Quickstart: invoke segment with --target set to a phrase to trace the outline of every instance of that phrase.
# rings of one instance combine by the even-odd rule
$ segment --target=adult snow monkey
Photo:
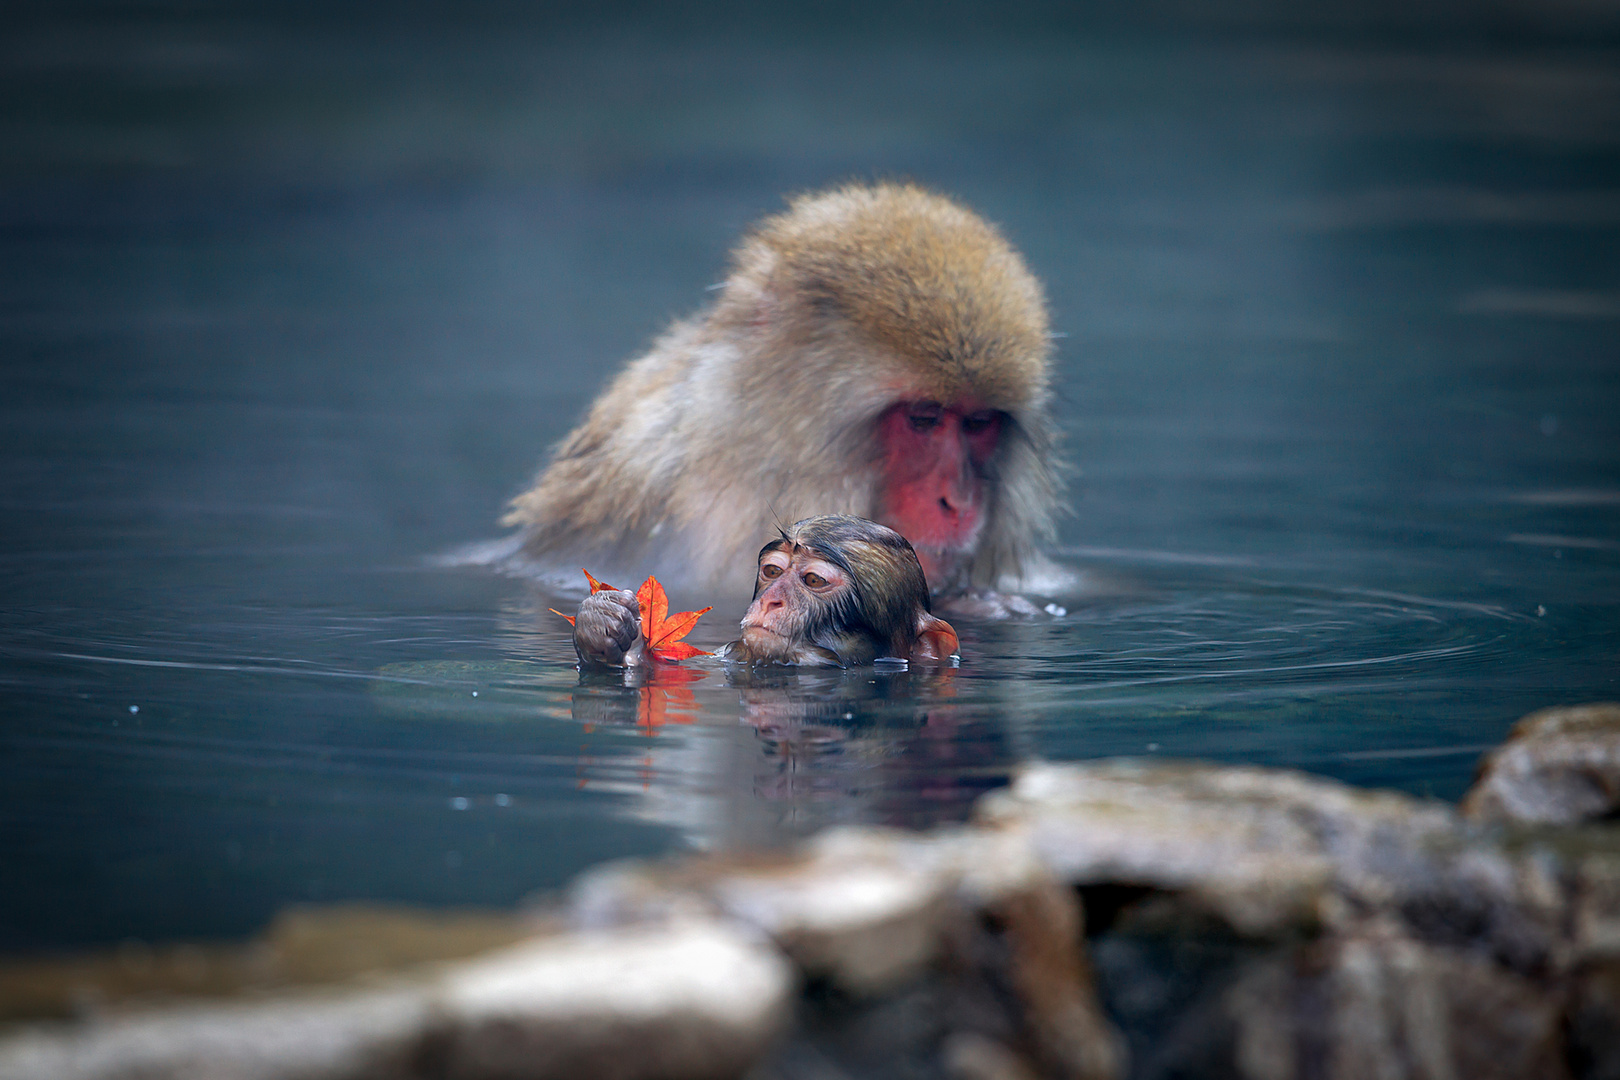
[[[734,251],[731,271],[710,308],[673,326],[598,397],[585,421],[561,442],[532,488],[514,500],[504,523],[522,526],[522,556],[555,569],[585,565],[743,595],[750,586],[753,547],[779,524],[814,515],[845,514],[873,519],[900,532],[914,547],[941,608],[963,614],[1032,613],[1036,608],[1016,593],[1055,571],[1036,551],[1051,534],[1061,485],[1053,459],[1055,432],[1049,412],[1050,338],[1042,287],[995,228],[957,203],[909,184],[850,185],[793,199],[786,213],[764,219]]]

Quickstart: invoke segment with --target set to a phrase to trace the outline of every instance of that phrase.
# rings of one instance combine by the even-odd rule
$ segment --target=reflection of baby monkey
[[[959,639],[950,624],[930,614],[928,583],[911,544],[897,532],[869,520],[847,516],[821,516],[798,521],[760,551],[753,600],[742,621],[743,637],[726,645],[717,655],[732,662],[847,667],[883,657],[937,662],[957,655]],[[638,600],[627,591],[603,590],[584,600],[574,623],[574,644],[582,665],[621,667],[645,663]]]

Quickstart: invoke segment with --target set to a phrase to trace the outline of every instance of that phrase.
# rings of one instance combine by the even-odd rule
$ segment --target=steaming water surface
[[[1620,696],[1620,292],[1620,127],[1592,103],[1617,88],[1615,69],[1582,51],[1469,55],[1140,44],[849,56],[858,77],[812,95],[813,55],[787,48],[747,102],[691,84],[635,108],[713,116],[677,140],[581,120],[601,102],[541,83],[489,107],[447,94],[463,121],[355,109],[344,139],[299,159],[242,112],[243,165],[185,154],[215,137],[206,115],[128,120],[121,172],[71,158],[90,120],[68,110],[22,130],[65,156],[9,180],[0,213],[1,389],[0,829],[10,885],[0,897],[0,948],[17,952],[113,941],[246,934],[290,902],[367,898],[434,905],[507,905],[611,856],[786,840],[827,823],[956,821],[1019,760],[1147,755],[1306,768],[1354,782],[1456,798],[1481,752],[1533,707]],[[1050,287],[1067,453],[1078,466],[1058,555],[1086,581],[1055,619],[959,624],[965,660],[955,672],[735,673],[702,661],[639,685],[576,673],[556,597],[532,582],[434,558],[497,533],[494,519],[617,364],[704,297],[738,231],[785,192],[856,174],[901,172],[955,193],[1001,223]],[[565,64],[589,83],[592,54],[434,42],[468,71]],[[225,36],[232,92],[286,110],[269,70],[229,60],[259,45]],[[739,603],[675,591],[677,609],[719,603],[692,639],[711,648],[730,637]],[[979,88],[965,114],[947,70]],[[720,64],[669,45],[668,65]],[[434,76],[457,88],[475,77],[454,65]]]

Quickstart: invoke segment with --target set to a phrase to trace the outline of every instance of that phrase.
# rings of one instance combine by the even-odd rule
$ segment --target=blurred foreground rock
[[[1487,755],[1480,777],[1462,804],[1463,812],[1475,819],[1535,823],[1568,824],[1614,816],[1620,811],[1620,704],[1602,704],[1537,711],[1519,722],[1501,747]]]
[[[594,870],[525,924],[458,926],[410,938],[411,969],[361,975],[355,964],[314,964],[328,985],[165,1004],[108,998],[78,1021],[17,1025],[0,1040],[0,1078],[483,1078],[568,1077],[790,1080],[1238,1077],[1253,1080],[1620,1078],[1620,827],[1608,821],[1620,748],[1620,707],[1540,712],[1488,759],[1462,813],[1448,805],[1277,770],[1124,761],[1026,768],[1010,788],[985,797],[972,824],[919,835],[864,828],[826,833],[793,855],[614,863]],[[333,941],[307,927],[291,941]],[[240,957],[220,965],[239,974],[253,966]],[[80,965],[76,979],[93,983],[97,967]],[[349,922],[344,941],[370,932]]]
[[[200,1080],[421,1077],[447,1078],[596,1077],[613,1080],[648,1077],[695,1078],[738,1075],[765,1050],[786,1022],[794,977],[787,963],[772,950],[727,926],[685,921],[658,927],[540,937],[456,965],[386,984],[213,1005],[183,1005],[106,1017],[66,1032],[39,1028],[0,1041],[0,1078],[173,1077]]]
[[[1586,958],[1569,922],[1584,901],[1583,876],[1620,858],[1620,837],[1607,832],[1589,838],[1586,849],[1480,831],[1440,804],[1389,793],[1361,791],[1297,773],[1178,764],[1107,763],[1084,768],[1036,768],[981,804],[985,822],[1026,835],[1044,863],[1093,899],[1094,949],[1111,1012],[1132,1036],[1136,1076],[1238,1076],[1260,1080],[1380,1077],[1559,1077],[1569,1075],[1564,1034],[1569,978]]]

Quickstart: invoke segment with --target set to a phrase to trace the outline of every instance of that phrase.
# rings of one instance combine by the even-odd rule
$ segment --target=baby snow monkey
[[[741,623],[742,637],[720,649],[719,657],[733,663],[850,667],[882,658],[941,662],[957,655],[960,643],[951,625],[931,614],[928,585],[913,546],[896,531],[860,517],[834,515],[808,518],[792,524],[760,551],[753,600]],[[634,593],[605,589],[584,600],[574,623],[574,644],[582,666],[634,667],[646,662],[639,607]]]

